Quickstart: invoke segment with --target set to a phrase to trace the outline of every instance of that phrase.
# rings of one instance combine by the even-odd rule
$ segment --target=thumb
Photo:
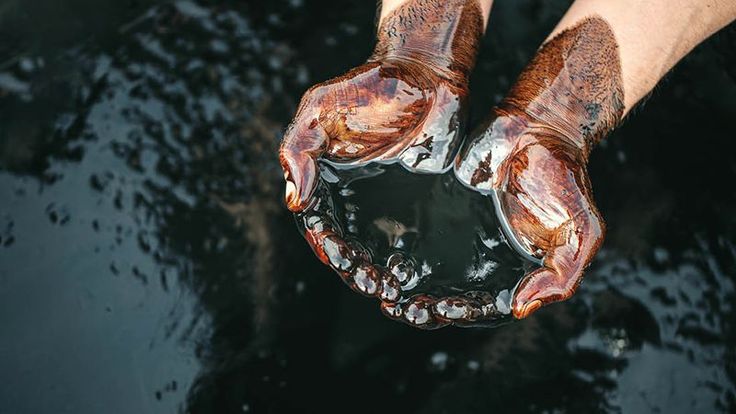
[[[286,182],[285,201],[289,210],[293,212],[300,212],[307,207],[315,189],[319,172],[317,161],[327,148],[328,137],[316,118],[308,122],[302,122],[298,119],[291,124],[285,134],[279,150],[279,158]]]

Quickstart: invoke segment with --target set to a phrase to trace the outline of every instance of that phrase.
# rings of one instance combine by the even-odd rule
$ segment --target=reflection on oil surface
[[[387,316],[426,329],[438,328],[451,323],[461,326],[491,325],[511,318],[511,294],[520,279],[533,264],[524,262],[508,244],[502,232],[490,198],[463,186],[451,172],[440,174],[422,174],[411,172],[399,165],[369,165],[365,167],[341,169],[325,164],[322,169],[320,186],[311,207],[296,216],[298,226],[315,250],[354,290],[381,298],[385,304],[381,307]],[[375,266],[376,291],[366,292],[361,283],[363,278],[361,261]]]
[[[362,62],[372,49],[373,4],[332,0],[238,3],[72,1],[62,9],[53,2],[8,0],[0,8],[0,380],[0,412],[182,412],[205,413],[319,411],[349,407],[352,411],[455,412],[505,410],[512,412],[733,412],[736,408],[736,215],[736,145],[732,138],[736,85],[726,72],[734,65],[715,51],[722,39],[711,41],[682,64],[642,110],[592,155],[590,168],[596,199],[608,224],[608,239],[574,299],[543,310],[528,320],[499,328],[424,332],[389,321],[379,313],[376,302],[351,293],[313,254],[295,229],[292,216],[282,205],[282,176],[276,157],[277,143],[304,89]],[[498,2],[472,83],[475,120],[499,100],[515,76],[564,11],[567,1]]]
[[[388,266],[392,257],[403,255],[417,267],[417,277],[404,287],[404,292],[446,295],[467,290],[489,290],[496,291],[512,289],[523,274],[522,261],[506,242],[499,226],[490,198],[463,187],[450,172],[440,175],[414,174],[396,165],[375,167],[378,174],[370,177],[345,177],[344,181],[332,187],[332,194],[337,210],[337,216],[348,234],[362,241],[371,252],[376,263]],[[335,170],[336,174],[356,172]]]

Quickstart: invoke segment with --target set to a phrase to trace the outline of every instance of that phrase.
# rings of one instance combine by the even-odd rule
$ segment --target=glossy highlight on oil
[[[381,308],[387,316],[419,328],[430,329],[452,324],[459,326],[492,326],[510,318],[511,294],[528,267],[507,244],[492,209],[492,203],[487,197],[461,185],[451,173],[436,175],[414,174],[398,166],[384,166],[375,164],[361,168],[339,169],[323,166],[315,204],[296,216],[298,224],[317,257],[338,273],[349,286],[360,293],[382,299]]]

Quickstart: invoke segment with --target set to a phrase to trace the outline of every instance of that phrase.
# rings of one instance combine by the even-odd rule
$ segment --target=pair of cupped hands
[[[575,135],[578,119],[562,119],[567,112],[544,106],[544,94],[574,95],[576,91],[548,90],[557,77],[569,76],[563,69],[543,67],[549,59],[532,62],[505,99],[491,112],[490,117],[466,136],[469,67],[453,64],[453,60],[407,53],[398,48],[378,49],[366,63],[337,78],[312,87],[303,96],[295,118],[286,131],[279,154],[286,181],[286,204],[291,211],[301,215],[306,239],[321,260],[336,271],[350,287],[361,293],[379,298],[383,312],[397,319],[407,313],[416,326],[431,328],[452,324],[469,325],[490,317],[488,309],[493,298],[474,295],[461,295],[440,298],[421,295],[401,304],[401,283],[407,277],[401,263],[373,263],[370,253],[348,238],[328,214],[309,214],[329,208],[318,190],[321,162],[345,167],[362,166],[372,163],[399,163],[412,173],[437,174],[453,169],[456,179],[469,188],[491,197],[508,241],[520,253],[537,262],[536,268],[522,277],[512,294],[511,312],[516,319],[525,318],[544,305],[569,298],[580,282],[584,271],[599,248],[604,235],[604,224],[593,202],[586,166],[589,152],[585,137]],[[539,82],[535,77],[540,70],[553,81]]]

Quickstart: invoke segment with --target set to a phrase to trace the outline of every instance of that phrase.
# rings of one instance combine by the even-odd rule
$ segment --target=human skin
[[[573,4],[504,101],[493,112],[489,120],[471,135],[455,166],[458,179],[474,189],[493,195],[499,216],[506,221],[505,230],[519,252],[541,261],[542,267],[525,276],[516,289],[512,304],[514,317],[524,319],[543,305],[571,297],[604,238],[604,223],[593,201],[586,168],[589,152],[654,85],[678,61],[698,43],[734,19],[736,5],[726,1],[630,1],[579,0]],[[376,50],[367,63],[337,79],[308,90],[282,144],[280,156],[287,183],[287,206],[296,212],[327,201],[312,196],[318,177],[317,159],[353,166],[367,163],[397,161],[413,171],[440,172],[462,128],[445,126],[461,112],[467,92],[467,77],[474,63],[474,53],[457,53],[456,47],[442,48],[440,39],[453,39],[449,44],[477,44],[479,29],[457,31],[459,21],[486,22],[491,2],[388,0],[383,3]],[[344,241],[341,231],[322,214],[303,215],[305,236],[319,258],[338,272],[350,286],[361,293],[381,298],[387,315],[395,310],[397,281],[373,264],[357,243]],[[408,304],[431,316],[426,328],[446,325],[449,321],[436,307],[450,304],[454,310],[472,303],[463,299],[445,303],[423,298]],[[426,167],[416,163],[420,158],[413,148],[421,148],[427,130],[446,139],[437,141],[440,151],[425,153]],[[454,24],[426,24],[426,19],[437,17]],[[479,8],[463,15],[452,10],[469,7]],[[579,101],[558,102],[567,93]],[[396,92],[409,90],[416,100]],[[427,4],[446,8],[423,8]],[[585,93],[575,93],[573,88],[581,88]]]
[[[684,57],[697,45],[736,19],[736,2],[732,0],[576,0],[546,40],[548,40],[587,17],[596,15],[608,22],[617,40],[620,56],[624,95],[624,116],[642,99],[648,95],[660,80]]]
[[[323,160],[342,165],[356,166],[374,162],[399,162],[411,171],[435,173],[447,170],[463,135],[468,92],[467,88],[468,78],[474,66],[479,42],[484,30],[484,19],[480,0],[410,0],[392,7],[379,22],[376,47],[367,62],[336,78],[310,88],[303,96],[294,119],[285,133],[279,153],[286,180],[286,203],[290,210],[298,213],[309,205],[319,174],[318,161]]]
[[[572,6],[523,72],[507,96],[492,112],[488,120],[470,136],[456,163],[455,173],[460,181],[477,190],[492,195],[496,209],[514,246],[522,253],[540,261],[541,266],[524,277],[515,291],[511,310],[517,319],[525,318],[544,305],[569,298],[582,280],[583,273],[600,247],[605,233],[604,222],[594,203],[587,168],[588,155],[594,146],[621,122],[622,117],[650,92],[661,78],[697,44],[736,18],[736,2],[715,0],[683,1],[659,0],[578,0]]]
[[[379,22],[383,22],[392,12],[400,6],[410,2],[412,0],[379,0],[380,9],[379,12]],[[481,9],[484,31],[487,26],[493,2],[492,0],[481,0],[477,2]]]
[[[375,162],[397,162],[413,172],[440,173],[452,168],[453,160],[464,134],[468,78],[473,67],[490,5],[490,0],[410,0],[382,9],[374,51],[367,62],[341,76],[310,88],[303,97],[293,121],[287,129],[279,153],[286,181],[286,205],[294,212],[308,242],[319,259],[336,271],[351,288],[365,295],[377,297],[388,303],[399,299],[400,265],[394,273],[375,265],[358,240],[345,240],[343,232],[330,216],[330,201],[319,188],[319,161],[353,167]]]

